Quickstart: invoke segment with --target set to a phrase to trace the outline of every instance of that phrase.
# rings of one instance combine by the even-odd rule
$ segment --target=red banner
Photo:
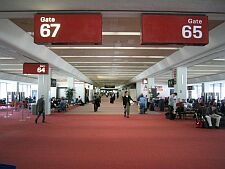
[[[175,15],[165,15],[143,14],[142,17],[142,44],[179,44],[200,45],[204,45],[208,44],[208,17],[206,16],[195,16],[189,15],[191,16]]]
[[[23,74],[48,74],[49,65],[46,63],[24,63],[23,66]]]
[[[36,14],[34,17],[34,42],[37,43],[50,43],[71,44],[101,44],[102,42],[102,15],[100,14]]]

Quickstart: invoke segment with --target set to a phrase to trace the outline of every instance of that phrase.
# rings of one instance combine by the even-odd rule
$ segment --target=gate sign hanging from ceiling
[[[208,17],[206,16],[190,15],[169,15],[147,14],[143,14],[142,17],[142,44],[173,44],[196,45],[204,45],[208,44]]]
[[[49,70],[48,72],[49,67],[48,63],[24,63],[23,66],[23,74],[48,74]]]
[[[34,17],[34,42],[38,44],[48,43],[59,44],[101,44],[102,42],[102,15],[100,14],[36,14]]]

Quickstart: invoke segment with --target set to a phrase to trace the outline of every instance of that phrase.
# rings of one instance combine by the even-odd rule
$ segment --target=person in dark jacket
[[[99,95],[100,94],[94,93],[93,101],[94,107],[94,111],[95,113],[98,109],[99,106],[100,108],[101,98]]]
[[[128,91],[125,91],[123,98],[123,102],[124,112],[124,117],[125,117],[129,118],[130,110],[130,104],[131,106],[130,102],[132,100],[133,102],[133,99],[128,95]]]
[[[44,97],[42,94],[41,98],[38,99],[37,104],[37,109],[38,115],[36,119],[35,118],[35,123],[37,123],[40,116],[42,115],[43,119],[42,117],[42,122],[45,123],[45,106]]]

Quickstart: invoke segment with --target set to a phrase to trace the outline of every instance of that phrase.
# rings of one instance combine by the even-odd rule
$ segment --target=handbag
[[[134,105],[134,103],[131,99],[130,101],[130,104],[133,105]]]

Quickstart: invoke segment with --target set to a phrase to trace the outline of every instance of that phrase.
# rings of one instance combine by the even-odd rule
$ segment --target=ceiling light
[[[79,64],[99,64],[97,63],[102,64],[139,64],[137,63],[146,64],[153,64],[158,62],[69,62],[67,63],[76,64],[74,63]]]
[[[122,69],[118,70],[113,68],[113,69],[104,68],[98,69],[94,69],[88,68],[90,69],[85,69],[81,68],[83,69],[78,69],[81,70],[83,72],[87,71],[87,72],[91,71],[92,72],[99,72],[100,70],[100,72],[104,71],[105,72],[109,71],[118,72],[118,71],[121,72],[141,72],[144,70],[142,69]]]
[[[225,61],[225,59],[212,59],[215,61]]]
[[[142,68],[150,67],[148,66],[135,66],[137,65],[132,66],[128,65],[130,66],[103,66],[105,65],[99,66],[91,66],[93,65],[89,66],[88,65],[86,66],[76,66],[74,67],[79,68],[86,67],[84,68],[88,67],[87,68],[91,67],[95,68],[93,67],[100,68],[105,68],[103,67],[107,68],[111,68],[114,67],[118,68],[122,67],[120,68],[128,67],[133,68],[131,67],[136,68],[140,67],[139,68],[141,67]]]
[[[88,50],[89,48],[89,50],[96,49],[108,49],[106,50],[114,49],[123,50],[121,49],[133,50],[131,49],[138,50],[146,50],[150,49],[155,50],[153,49],[164,50],[176,50],[180,48],[176,47],[141,47],[143,46],[137,47],[114,47],[116,46],[112,47],[114,46],[109,47],[99,46],[84,46],[80,47],[78,46],[70,47],[66,46],[62,47],[62,46],[60,47],[47,47],[50,49],[84,49]]]
[[[9,66],[17,66],[15,65],[19,66],[22,66],[24,64],[1,64],[0,62],[0,65]]]
[[[151,58],[162,59],[167,57],[165,56],[60,56],[63,58]]]
[[[214,72],[219,71],[223,71],[221,70],[188,70],[188,72],[211,72],[216,71]]]
[[[12,59],[16,59],[12,57],[0,57],[0,60],[5,60]]]
[[[14,70],[15,72],[15,70],[18,71],[22,71],[24,69],[17,69],[10,68],[6,69],[0,69],[2,71]]]
[[[224,67],[224,65],[193,65],[196,67]]]
[[[109,35],[116,36],[114,35],[119,36],[127,36],[125,35],[132,36],[139,36],[142,34],[139,32],[102,32],[102,35]]]
[[[187,74],[189,75],[202,74],[212,74],[214,73],[205,72],[201,72],[197,73],[199,72],[195,72]]]

